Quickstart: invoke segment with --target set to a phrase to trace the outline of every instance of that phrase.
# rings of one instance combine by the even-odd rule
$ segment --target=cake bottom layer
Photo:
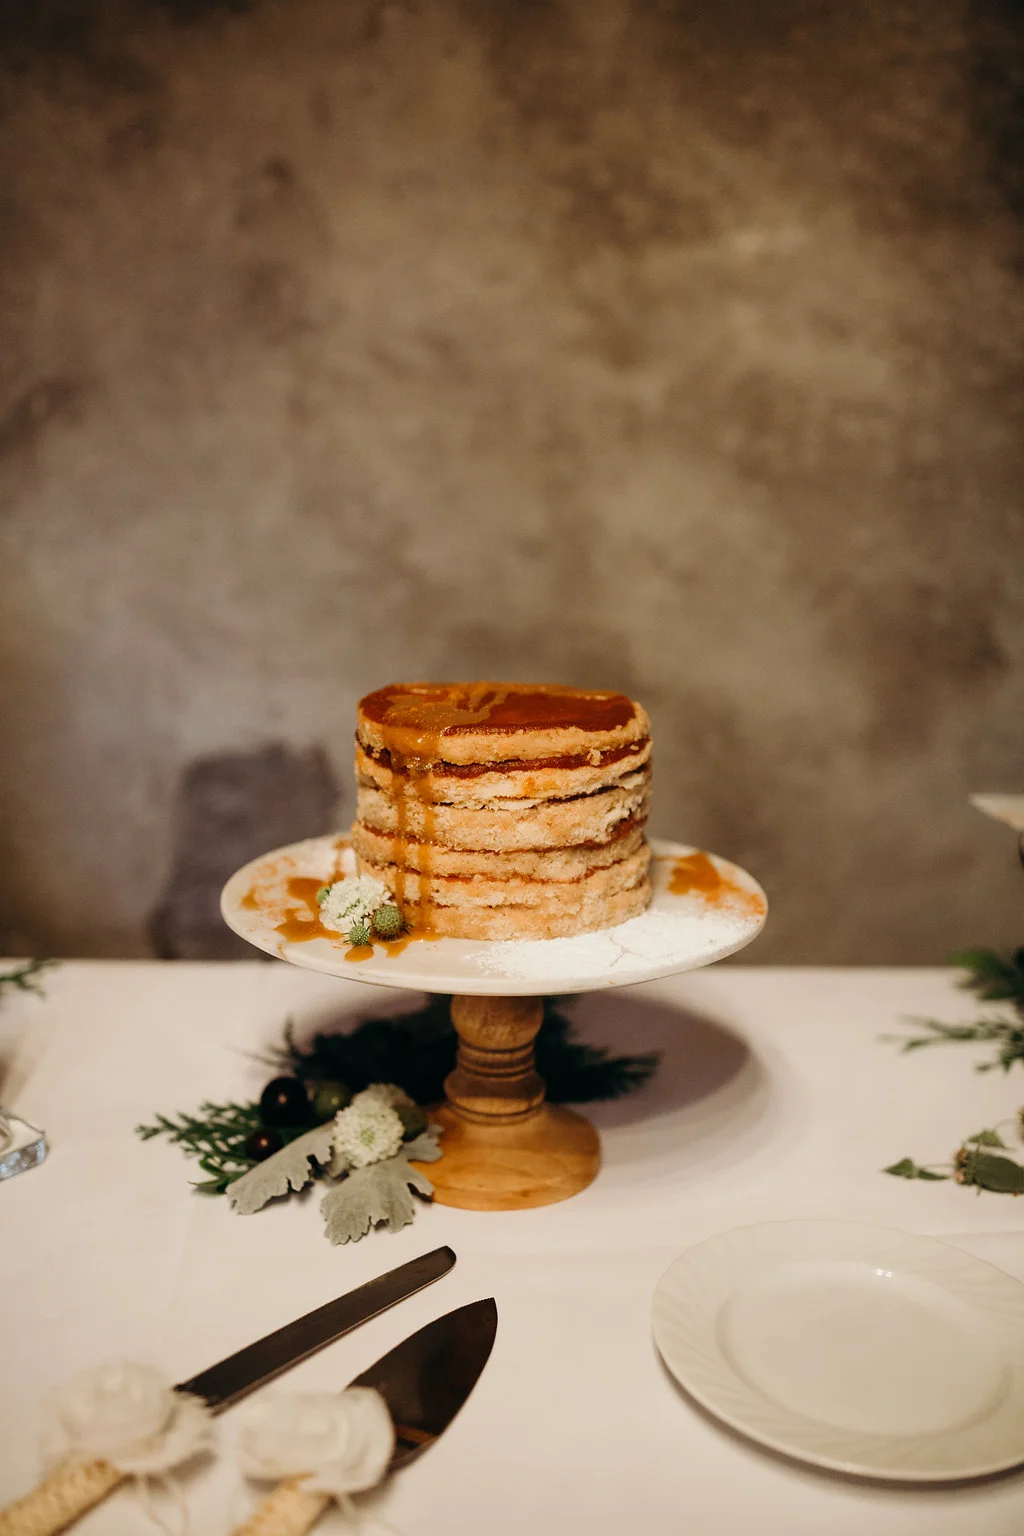
[[[651,898],[650,880],[645,876],[636,886],[611,894],[581,894],[577,904],[569,904],[562,893],[572,887],[562,887],[548,905],[475,907],[442,906],[429,902],[403,901],[403,912],[412,928],[432,932],[445,937],[497,941],[570,937],[618,925],[646,910]]]

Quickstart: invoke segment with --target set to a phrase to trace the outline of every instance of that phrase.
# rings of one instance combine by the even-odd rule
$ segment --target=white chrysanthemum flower
[[[414,1102],[407,1093],[395,1084],[385,1083],[374,1083],[355,1095],[351,1101],[351,1106],[359,1106],[365,1104],[383,1104],[393,1108],[401,1106],[410,1107]]]
[[[371,876],[351,876],[335,882],[327,888],[320,903],[320,917],[324,925],[346,934],[352,926],[360,922],[368,922],[375,909],[389,899],[389,892],[383,882]]]
[[[353,1169],[365,1167],[396,1155],[402,1143],[404,1128],[401,1120],[394,1108],[378,1099],[371,1099],[358,1105],[355,1101],[335,1116],[333,1143],[336,1154],[343,1157]]]

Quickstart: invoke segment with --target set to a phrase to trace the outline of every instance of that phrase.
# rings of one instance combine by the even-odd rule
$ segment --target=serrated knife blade
[[[453,1267],[456,1257],[451,1247],[440,1247],[360,1286],[266,1336],[176,1386],[175,1390],[200,1397],[212,1412],[217,1414],[327,1345],[443,1276]]]

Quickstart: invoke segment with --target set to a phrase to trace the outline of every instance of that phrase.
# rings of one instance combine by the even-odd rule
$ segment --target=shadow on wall
[[[183,774],[175,815],[173,867],[166,889],[149,920],[149,937],[157,958],[190,960],[256,958],[257,952],[227,928],[220,914],[219,900],[224,881],[242,865],[275,847],[330,831],[340,794],[329,758],[321,746],[298,752],[281,743],[272,743],[254,752],[222,754],[201,758],[190,764]]]

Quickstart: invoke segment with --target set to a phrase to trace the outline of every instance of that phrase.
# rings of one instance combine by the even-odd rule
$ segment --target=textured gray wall
[[[710,846],[747,864],[770,888],[774,918],[751,960],[936,961],[959,942],[1019,940],[1023,891],[1010,836],[965,808],[967,790],[1024,788],[1024,539],[1021,413],[1024,28],[1010,0],[827,0],[264,0],[254,4],[1,2],[0,489],[3,499],[3,925],[7,950],[116,954],[205,952],[180,904],[207,901],[231,860],[276,838],[315,831],[350,811],[350,733],[358,694],[394,678],[546,678],[633,691],[651,710],[657,734],[655,831]]]

